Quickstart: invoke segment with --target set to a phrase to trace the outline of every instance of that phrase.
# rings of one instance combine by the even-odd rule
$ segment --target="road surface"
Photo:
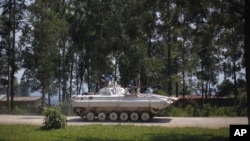
[[[244,125],[248,124],[248,120],[247,117],[155,117],[152,121],[146,122],[135,122],[127,121],[129,122],[114,121],[116,122],[110,121],[103,121],[105,122],[97,121],[83,121],[80,117],[76,116],[71,116],[67,117],[67,125],[72,126],[80,126],[96,124],[99,125],[125,125],[146,126],[153,126],[174,127],[194,127],[215,128],[228,127],[231,125]],[[24,115],[1,115],[0,113],[0,124],[22,124],[43,125],[44,116]]]

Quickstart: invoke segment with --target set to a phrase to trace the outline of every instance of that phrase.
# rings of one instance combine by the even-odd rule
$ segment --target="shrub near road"
[[[66,120],[67,120],[65,116],[62,114],[60,112],[57,108],[44,108],[43,115],[45,115],[44,123],[42,124],[44,124],[43,129],[47,129],[45,130],[51,129],[55,129],[64,128],[66,125]]]

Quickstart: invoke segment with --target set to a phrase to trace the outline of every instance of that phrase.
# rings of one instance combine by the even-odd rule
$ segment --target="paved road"
[[[152,121],[148,122],[125,122],[115,121],[117,122],[106,121],[102,122],[98,121],[91,121],[93,122],[83,121],[80,117],[74,116],[69,116],[71,117],[67,117],[67,125],[81,126],[94,124],[109,125],[126,125],[147,126],[153,126],[174,127],[195,127],[214,128],[229,127],[230,125],[239,124],[248,124],[248,122],[247,117],[155,117]],[[0,124],[28,124],[41,125],[43,124],[44,116],[24,115],[0,115]]]

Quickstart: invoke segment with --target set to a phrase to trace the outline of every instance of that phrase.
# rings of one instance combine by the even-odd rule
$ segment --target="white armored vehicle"
[[[90,94],[76,95],[72,96],[72,102],[73,110],[75,114],[81,117],[85,120],[92,121],[96,119],[102,121],[108,119],[112,121],[120,120],[121,121],[126,121],[128,120],[135,121],[139,120],[144,121],[149,121],[152,117],[157,115],[163,110],[170,106],[178,98],[174,97],[163,96],[155,94],[145,94],[147,93],[131,94],[129,93],[127,88],[124,88],[118,85],[114,85],[99,89],[99,91],[95,94]]]

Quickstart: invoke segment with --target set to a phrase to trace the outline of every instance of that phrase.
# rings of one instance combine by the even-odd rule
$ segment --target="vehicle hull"
[[[132,113],[136,113],[140,116],[141,114],[146,113],[151,117],[158,115],[161,112],[168,107],[175,101],[177,100],[176,98],[172,97],[163,96],[154,94],[127,94],[123,95],[79,95],[74,98],[72,104],[75,114],[80,116],[84,119],[86,117],[88,113],[93,113],[96,117],[100,113],[104,113],[108,117],[110,113],[115,113],[119,116],[121,113],[125,113],[129,115],[128,116]]]

